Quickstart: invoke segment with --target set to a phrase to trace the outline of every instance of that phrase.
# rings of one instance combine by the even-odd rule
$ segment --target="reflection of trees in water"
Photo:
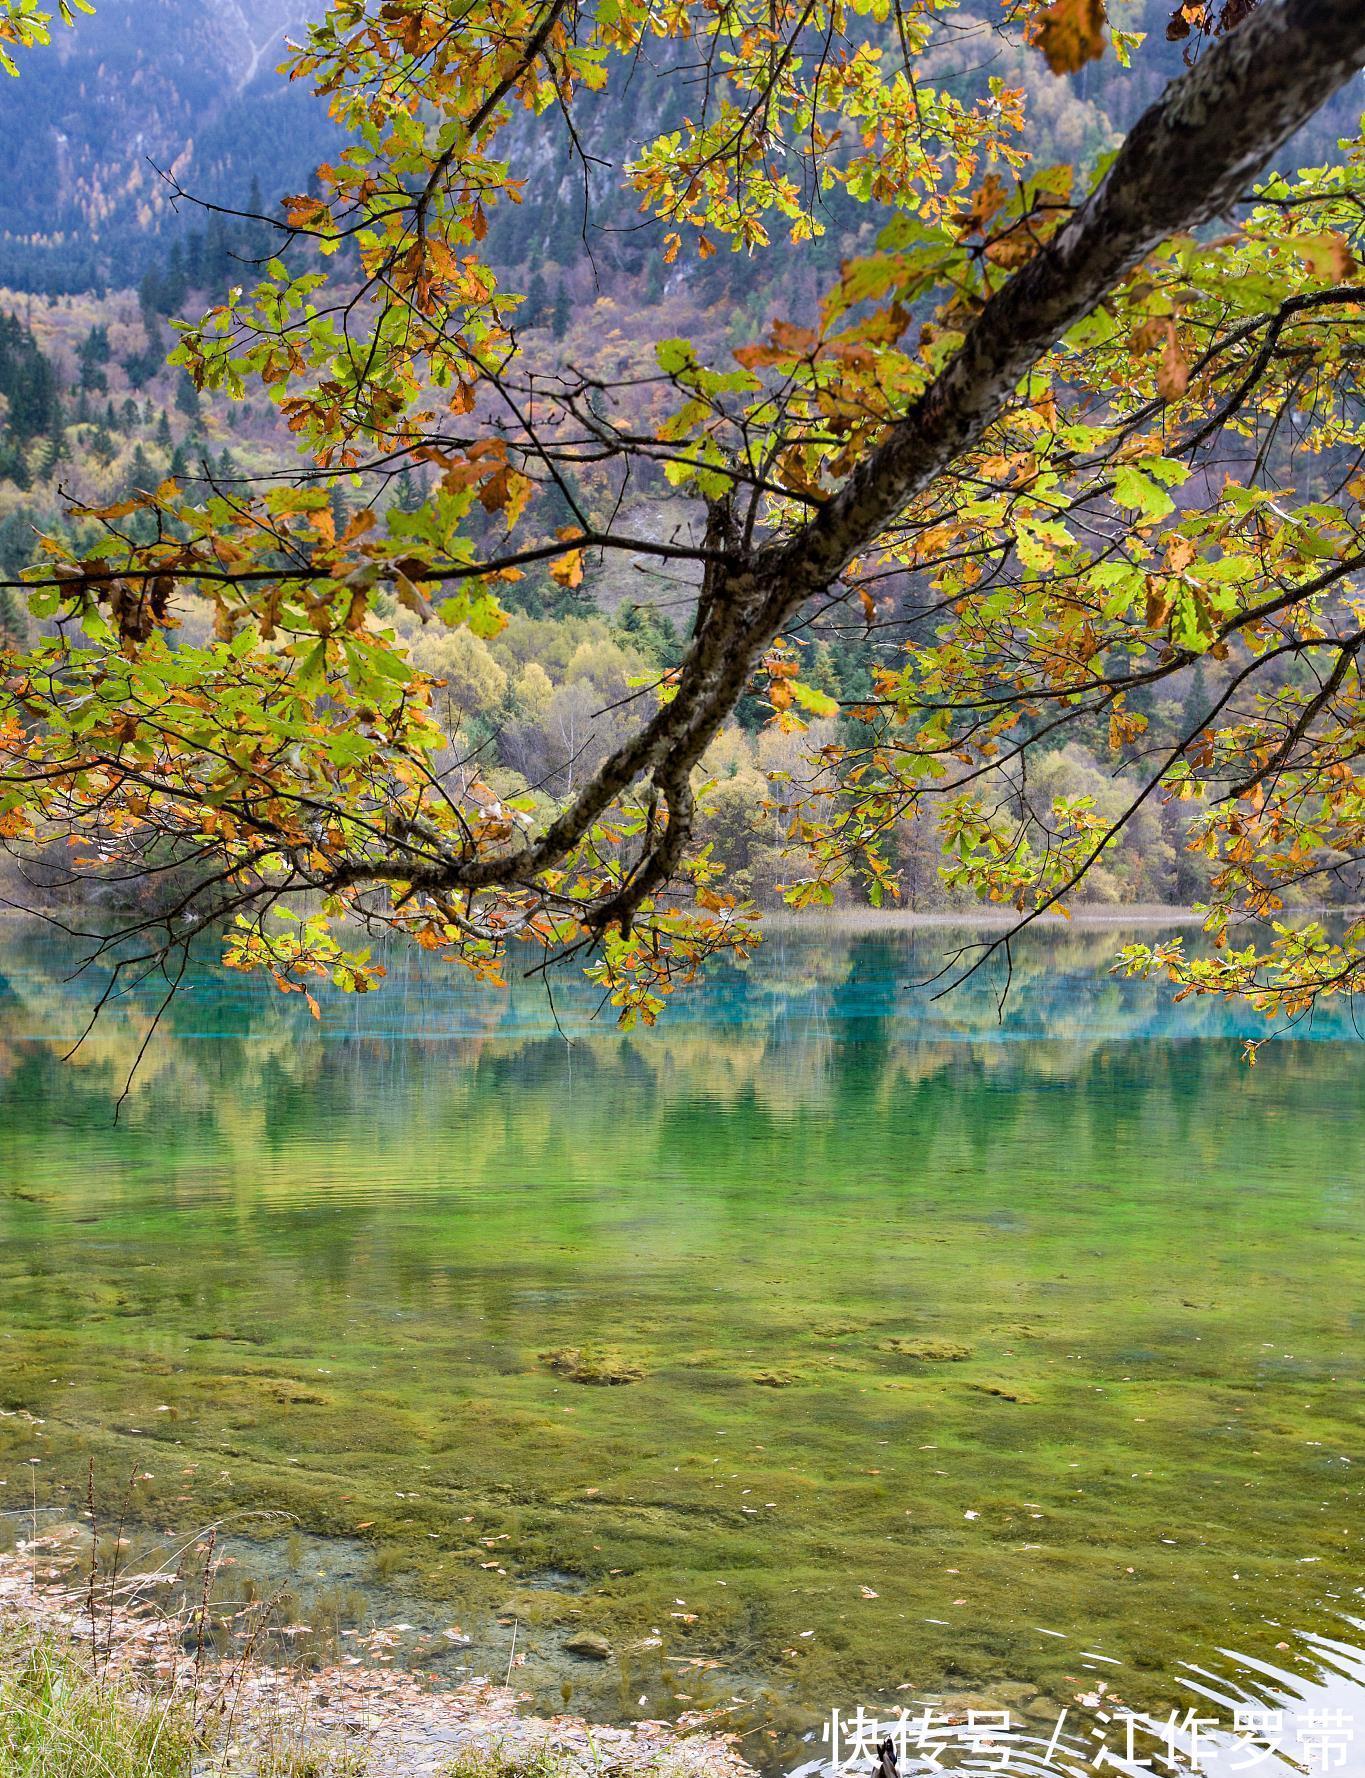
[[[1341,1132],[1306,1115],[1336,1090],[1352,1105],[1357,1056],[1347,1046],[1282,1044],[1250,1072],[1235,1042],[1115,1043],[1111,1034],[1221,1036],[1226,1016],[1210,1002],[1172,1010],[1158,990],[1095,979],[1116,941],[1112,932],[1076,932],[1020,949],[1002,1028],[988,984],[976,983],[930,1008],[911,986],[936,970],[955,935],[932,930],[911,936],[865,935],[837,944],[782,932],[743,969],[726,972],[654,1030],[627,1034],[588,1020],[580,984],[556,992],[560,1015],[578,1034],[571,1045],[556,1034],[538,983],[455,991],[439,966],[401,967],[379,997],[327,1000],[321,1033],[298,1004],[207,970],[173,1006],[138,1070],[106,1168],[86,1182],[82,1157],[111,1123],[113,1103],[151,1026],[152,1005],[124,1006],[100,1023],[70,1063],[59,1060],[89,998],[50,939],[23,933],[10,942],[8,988],[0,1002],[0,1123],[43,1133],[39,1153],[17,1145],[6,1163],[12,1182],[64,1164],[77,1192],[118,1193],[121,1182],[176,1193],[235,1192],[245,1204],[293,1198],[302,1184],[325,1191],[603,1180],[633,1189],[661,1176],[700,1180],[754,1163],[765,1175],[837,1184],[852,1173],[893,1182],[921,1178],[951,1155],[989,1155],[1030,1174],[1029,1157],[1054,1157],[1063,1173],[1113,1151],[1217,1164],[1228,1140],[1218,1104],[1266,1124],[1292,1105],[1299,1140],[1339,1166]]]

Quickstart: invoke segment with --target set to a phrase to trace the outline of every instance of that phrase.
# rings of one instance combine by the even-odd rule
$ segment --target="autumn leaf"
[[[1345,238],[1335,230],[1315,236],[1300,236],[1295,244],[1296,250],[1311,273],[1316,277],[1332,283],[1346,282],[1357,272],[1358,265]]]
[[[1036,41],[1053,73],[1059,75],[1076,72],[1088,62],[1101,58],[1104,52],[1106,15],[1103,0],[1056,0],[1041,16],[1036,30]]]
[[[991,241],[985,246],[984,257],[991,263],[1005,270],[1012,270],[1034,258],[1040,244],[1029,234],[1020,230],[1014,230]]]
[[[1171,612],[1173,601],[1173,594],[1157,577],[1151,577],[1148,582],[1144,619],[1149,628],[1158,629],[1164,626]]]
[[[1168,400],[1177,399],[1185,394],[1189,384],[1190,366],[1181,349],[1174,320],[1167,322],[1161,359],[1156,378],[1159,393]]]
[[[583,562],[583,550],[575,549],[555,559],[550,566],[550,574],[552,579],[563,588],[571,590],[581,586],[584,577]]]
[[[981,184],[973,194],[967,207],[955,214],[953,219],[964,235],[985,230],[1008,199],[1006,186],[997,173],[992,172],[986,175]]]

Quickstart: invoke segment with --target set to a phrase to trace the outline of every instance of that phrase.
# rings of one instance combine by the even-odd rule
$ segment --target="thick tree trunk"
[[[1104,179],[1058,236],[987,303],[953,361],[878,449],[856,468],[836,497],[796,536],[765,553],[761,571],[772,580],[768,616],[777,630],[801,600],[831,585],[851,558],[868,545],[901,508],[976,440],[1034,362],[1073,324],[1084,317],[1132,266],[1168,236],[1196,228],[1230,209],[1287,139],[1365,64],[1365,0],[1271,0],[1215,45],[1138,120]]]
[[[594,821],[632,782],[650,777],[669,807],[672,827],[602,917],[627,923],[640,895],[676,863],[690,815],[686,777],[742,694],[761,654],[811,599],[834,585],[850,560],[872,544],[889,522],[980,438],[1033,364],[1158,243],[1228,211],[1285,141],[1365,64],[1365,0],[1270,0],[1211,48],[1139,119],[1103,180],[1059,234],[984,305],[953,361],[824,507],[796,532],[716,568],[674,699],[609,759],[555,822],[523,851],[501,858],[466,859],[419,874],[435,886],[469,888],[530,880],[563,857]]]

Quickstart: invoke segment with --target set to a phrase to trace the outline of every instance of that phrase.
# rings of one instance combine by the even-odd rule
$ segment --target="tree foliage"
[[[15,77],[19,70],[11,52],[16,47],[21,49],[49,43],[53,13],[39,0],[0,0],[0,69]],[[63,23],[69,27],[75,24],[77,14],[92,14],[94,9],[91,0],[57,0],[57,13]]]
[[[9,665],[0,717],[0,832],[17,848],[75,836],[78,856],[186,880],[129,967],[172,964],[205,918],[230,921],[229,961],[297,990],[320,971],[363,991],[381,972],[339,923],[350,914],[493,975],[510,940],[591,953],[590,969],[628,1018],[646,1017],[715,950],[747,944],[753,921],[695,835],[705,752],[736,703],[757,693],[778,730],[839,716],[838,737],[769,788],[796,850],[790,900],[817,903],[854,880],[877,902],[894,890],[890,838],[905,822],[936,825],[948,881],[1032,919],[1063,901],[1155,798],[1188,806],[1187,844],[1209,862],[1211,955],[1188,958],[1179,943],[1129,948],[1123,964],[1291,1014],[1365,979],[1365,922],[1337,934],[1281,920],[1286,894],[1314,881],[1357,882],[1365,843],[1361,389],[1365,144],[1349,141],[1329,166],[1261,177],[1282,143],[1365,61],[1365,18],[1351,0],[1280,0],[1197,21],[1199,52],[1102,167],[1042,165],[1032,151],[1028,84],[962,74],[988,29],[1058,74],[1098,58],[1114,82],[1144,49],[1087,0],[1017,5],[999,26],[966,25],[947,0],[597,1],[334,0],[289,67],[326,97],[348,146],[284,207],[272,255],[181,338],[174,356],[202,391],[267,391],[301,445],[299,473],[264,485],[158,486],[77,515],[98,539],[78,551],[54,537],[27,582],[45,639]],[[597,94],[644,68],[666,77],[678,115],[617,155],[646,240],[671,278],[723,254],[818,253],[833,215],[867,216],[818,305],[722,352],[663,337],[646,374],[583,375],[530,338],[485,246],[496,214],[519,204],[551,138],[575,148]],[[436,674],[418,670],[394,613],[471,637],[450,668],[489,675],[472,643],[497,637],[518,583],[538,573],[571,598],[616,559],[679,582],[695,609],[683,656],[633,688],[634,725],[545,795],[502,796],[445,744]],[[1103,733],[1125,799],[1037,795],[1033,761],[1070,732]],[[843,707],[809,672],[812,625],[830,614],[877,649],[869,695]],[[1201,665],[1202,703],[1173,747],[1147,746],[1143,698]],[[673,491],[696,516],[666,537],[620,523],[629,497]],[[177,638],[188,604],[213,610],[210,641]],[[584,203],[603,175],[584,157]]]

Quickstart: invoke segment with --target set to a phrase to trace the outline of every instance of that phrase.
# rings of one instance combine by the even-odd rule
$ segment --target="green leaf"
[[[1132,465],[1116,468],[1114,475],[1114,498],[1119,505],[1139,512],[1144,521],[1154,522],[1175,512],[1175,502],[1158,484]]]
[[[828,717],[837,714],[839,707],[838,701],[828,694],[800,681],[789,681],[793,696],[798,704],[809,713],[818,717]]]
[[[690,341],[678,336],[659,341],[656,346],[656,359],[660,367],[666,374],[674,375],[696,365],[697,361],[694,349]]]

